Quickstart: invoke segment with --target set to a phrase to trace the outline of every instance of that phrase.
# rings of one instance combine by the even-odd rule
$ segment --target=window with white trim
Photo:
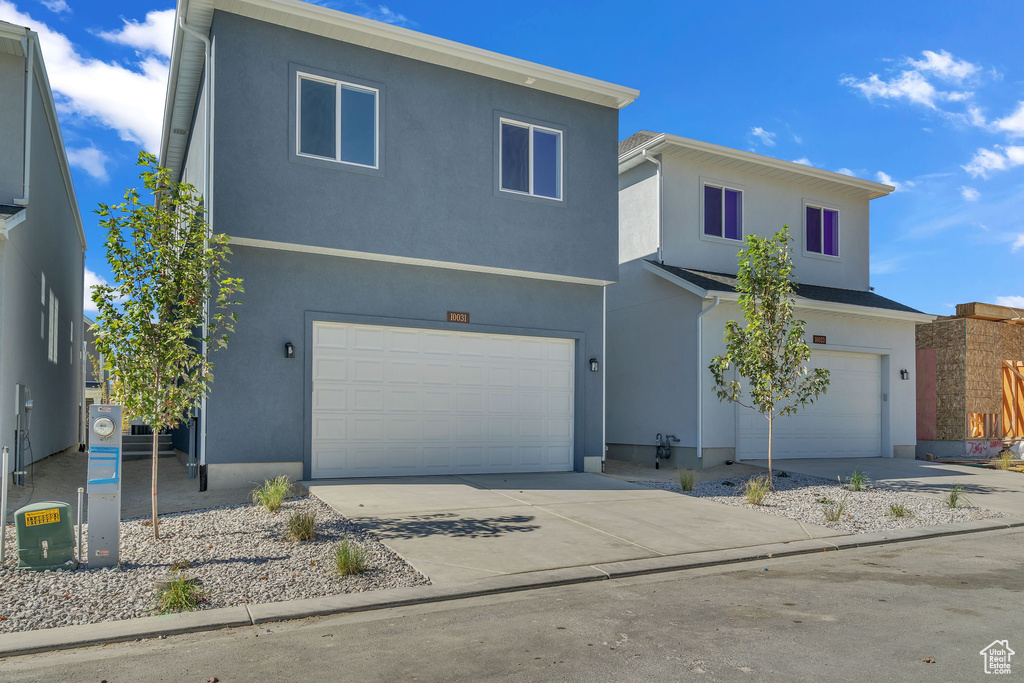
[[[742,222],[743,214],[743,190],[707,182],[703,186],[703,235],[710,237],[714,237],[732,240],[742,240],[743,236]]]
[[[810,253],[839,257],[839,210],[809,203],[805,207],[805,250]]]
[[[502,118],[500,122],[500,135],[499,186],[502,191],[560,200],[562,199],[562,131],[545,127]]]
[[[299,72],[297,76],[296,119],[296,151],[299,156],[321,159],[370,168],[378,168],[379,144],[379,93],[377,89]]]
[[[59,301],[51,289],[49,292],[49,335],[48,358],[49,361],[56,364],[58,362],[59,322]]]

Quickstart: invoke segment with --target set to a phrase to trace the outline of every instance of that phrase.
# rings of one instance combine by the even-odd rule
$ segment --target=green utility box
[[[19,561],[17,569],[44,570],[74,570],[79,565],[75,558],[75,536],[70,504],[51,501],[36,503],[20,508],[15,514],[17,549]]]

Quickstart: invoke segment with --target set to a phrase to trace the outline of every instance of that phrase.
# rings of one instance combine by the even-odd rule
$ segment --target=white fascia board
[[[566,275],[554,274],[427,259],[340,249],[241,237],[229,236],[230,245],[313,254],[407,265],[455,270],[568,283],[598,286],[611,285],[613,281]]]
[[[805,298],[797,295],[794,299],[796,309],[843,314],[871,318],[897,320],[918,323],[932,322],[936,319],[935,315],[831,302],[824,302]],[[677,285],[703,299],[711,300],[717,297],[724,302],[733,302],[738,301],[739,296],[735,291],[705,290],[688,281],[645,261],[644,268],[670,282]]]
[[[0,239],[7,239],[8,232],[16,226],[25,220],[27,209],[22,209],[22,210],[9,217],[6,219],[0,219]]]
[[[459,70],[620,110],[634,101],[639,94],[637,90],[508,56],[297,0],[178,0],[176,17],[184,17],[189,26],[208,35],[214,10],[220,10],[437,65]],[[173,113],[180,97],[194,99],[198,86],[198,74],[179,74],[183,56],[201,49],[198,41],[185,39],[176,19],[174,30],[160,153],[161,163],[167,164],[169,142],[172,126],[187,130],[191,125],[191,119],[174,122]],[[191,113],[192,106],[180,106],[179,110]]]
[[[871,200],[885,196],[895,191],[893,186],[767,156],[673,135],[662,134],[619,156],[619,170],[620,174],[641,163],[644,149],[650,154],[661,154],[677,150],[682,151],[689,150],[718,156],[722,158],[741,162],[753,169],[766,169],[779,170],[812,179],[827,181],[865,192]]]

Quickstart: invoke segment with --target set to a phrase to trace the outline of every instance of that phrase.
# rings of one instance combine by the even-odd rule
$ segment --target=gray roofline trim
[[[892,186],[767,156],[683,137],[662,133],[630,150],[619,157],[619,170],[620,174],[642,163],[644,149],[650,154],[661,154],[674,151],[695,151],[719,156],[725,159],[739,161],[753,167],[784,171],[807,178],[826,181],[864,192],[872,199],[886,196],[896,190]]]
[[[865,306],[832,302],[824,302],[794,295],[795,308],[823,312],[838,313],[866,317],[897,320],[919,323],[933,322],[937,316],[923,313],[915,313]],[[723,301],[738,301],[739,296],[735,291],[725,290],[704,289],[644,259],[643,268],[703,299],[719,298]]]
[[[605,106],[620,109],[634,101],[639,94],[637,90],[508,56],[297,0],[178,0],[166,97],[160,153],[161,163],[167,164],[168,144],[172,128],[191,128],[191,121],[173,121],[173,114],[179,97],[188,98],[192,106],[178,109],[192,111],[198,91],[198,73],[179,74],[182,59],[187,55],[194,60],[202,46],[195,39],[186,41],[176,18],[183,17],[188,25],[208,36],[214,10],[221,10],[394,54]]]
[[[6,218],[0,218],[0,240],[7,239],[8,233],[9,231],[24,221],[27,213],[26,209],[22,207],[20,211],[12,214]]]

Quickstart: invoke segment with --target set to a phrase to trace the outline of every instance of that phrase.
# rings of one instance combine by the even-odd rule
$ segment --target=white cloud
[[[121,18],[124,24],[120,30],[98,32],[99,36],[107,41],[130,46],[145,52],[153,52],[166,58],[170,57],[175,15],[175,9],[150,11],[143,22]]]
[[[1016,252],[1024,247],[1024,234],[1018,234],[1015,240],[1012,245],[1011,250],[1012,252]]]
[[[93,146],[84,148],[76,149],[67,148],[67,153],[68,161],[71,166],[80,168],[95,179],[105,182],[109,179],[106,169],[106,165],[109,161],[109,157],[102,151]]]
[[[797,135],[798,134],[794,134],[792,135],[793,141],[797,144],[802,144],[803,141],[801,136]]]
[[[894,179],[886,173],[882,171],[878,171],[876,174],[876,178],[878,182],[892,186],[895,188],[895,192],[904,192],[915,186],[914,181],[905,181],[901,182]]]
[[[898,256],[890,258],[878,258],[872,257],[870,260],[870,275],[885,275],[897,273],[903,270],[903,264],[906,260],[906,256]]]
[[[793,159],[792,162],[795,163],[813,167],[814,165],[807,156],[796,159]]]
[[[980,192],[974,188],[966,186],[961,186],[960,188],[963,199],[970,202],[977,202],[980,198]]]
[[[760,140],[763,145],[770,147],[774,147],[776,143],[775,140],[776,134],[768,131],[759,126],[757,127],[753,127],[749,133]]]
[[[158,152],[168,65],[163,58],[149,55],[129,67],[113,61],[107,62],[81,55],[67,37],[21,11],[9,0],[0,0],[0,19],[19,25],[31,26],[38,32],[49,78],[60,114],[94,120],[118,133],[122,140],[138,143],[151,152]]]
[[[381,4],[377,5],[372,5],[359,1],[355,3],[358,8],[355,13],[370,19],[394,25],[405,26],[414,25],[414,23],[404,15],[394,11],[385,5]]]
[[[853,177],[857,175],[853,170],[843,167],[836,170],[837,173]]]
[[[107,284],[107,281],[96,273],[85,267],[84,276],[84,300],[83,304],[85,313],[98,313],[98,310],[91,298],[93,288],[98,285],[103,284]]]
[[[1024,165],[1024,146],[1006,146],[994,145],[993,149],[979,148],[973,158],[966,164],[962,166],[972,177],[979,177],[988,178],[989,172],[1006,170],[1017,166]]]
[[[937,108],[935,102],[938,97],[938,92],[920,73],[913,71],[905,71],[895,78],[887,81],[882,80],[875,74],[870,75],[868,79],[860,80],[853,77],[844,77],[840,82],[858,90],[867,98],[898,99],[902,98],[921,104],[933,109]]]
[[[1017,108],[1012,114],[1000,119],[993,121],[992,126],[997,130],[1006,132],[1011,138],[1024,137],[1024,101],[1020,101]]]
[[[1014,295],[1008,296],[997,296],[995,300],[995,305],[1004,306],[1015,309],[1024,309],[1024,296]]]
[[[59,14],[65,12],[71,13],[71,9],[65,0],[41,0],[41,4],[52,12]]]
[[[912,66],[918,71],[932,73],[940,77],[959,82],[980,72],[979,66],[966,61],[957,59],[946,50],[941,50],[937,53],[930,50],[923,50],[924,60],[916,60],[908,59],[907,63]]]

